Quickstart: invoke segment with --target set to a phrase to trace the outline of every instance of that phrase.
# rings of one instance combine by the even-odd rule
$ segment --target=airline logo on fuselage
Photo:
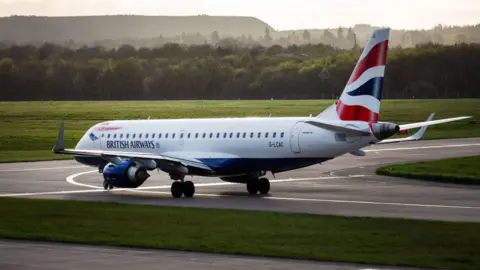
[[[106,147],[110,149],[112,148],[117,149],[129,149],[148,148],[150,149],[159,148],[159,144],[154,144],[156,143],[152,140],[153,141],[143,140],[135,140],[131,141],[125,140],[107,140],[106,143]]]

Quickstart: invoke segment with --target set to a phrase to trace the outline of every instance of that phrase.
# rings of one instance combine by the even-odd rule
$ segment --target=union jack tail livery
[[[321,113],[316,117],[348,121],[356,121],[377,122],[379,118],[380,105],[388,46],[389,32],[391,31],[387,28],[385,29],[379,29],[373,32],[370,40],[364,49],[339,99],[335,105]]]

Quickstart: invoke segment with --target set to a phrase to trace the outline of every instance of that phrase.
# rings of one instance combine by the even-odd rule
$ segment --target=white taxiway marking
[[[87,190],[58,191],[48,192],[15,193],[11,194],[0,194],[0,197],[38,196],[45,195],[54,195],[71,194],[103,192],[122,191],[131,191],[145,193],[166,194],[170,194],[170,192],[155,191],[148,189],[156,189],[169,188],[169,185],[160,186],[142,187],[135,189],[123,189],[121,188],[108,191],[103,190],[103,187],[85,184],[76,182],[74,178],[88,173],[97,172],[97,170],[74,174],[69,176],[65,179],[72,184],[92,188]],[[317,199],[281,197],[262,197],[263,199],[272,200],[282,200],[289,201],[310,202],[339,203],[385,205],[415,207],[440,208],[467,209],[480,209],[480,207],[470,206],[440,205],[389,202],[362,201],[346,200],[339,200]],[[333,177],[325,176],[327,177],[304,178],[271,180],[271,182],[275,181],[280,182],[307,181],[340,178],[346,178],[344,177]],[[232,185],[236,183],[219,182],[221,183],[212,183],[198,184],[195,186],[209,186]],[[229,195],[196,193],[196,196],[211,197],[233,197]]]
[[[447,145],[443,145],[425,146],[411,147],[395,148],[391,148],[377,149],[363,150],[366,152],[373,152],[392,151],[411,150],[424,149],[443,148],[461,147],[474,146],[480,146],[480,143],[476,143],[478,144],[467,144]]]
[[[322,177],[299,178],[277,179],[270,180],[271,183],[294,182],[305,181],[326,180],[333,179],[346,178],[341,176],[324,176]],[[81,183],[75,181],[75,178],[79,176],[95,172],[98,170],[91,171],[83,172],[71,175],[66,178],[66,181],[71,184],[79,186],[86,187],[94,189],[103,189],[103,186],[98,186]],[[131,189],[119,188],[114,190],[118,190],[122,191],[126,190],[133,191],[138,190],[161,189],[170,189],[172,185],[161,185],[159,186],[149,186],[139,187],[135,189]],[[227,185],[239,185],[235,183],[223,182],[215,182],[213,183],[196,183],[195,186],[198,187],[226,186]]]
[[[0,194],[0,197],[20,197],[33,196],[52,195],[74,194],[86,193],[90,193],[101,192],[105,190],[95,189],[87,189],[85,190],[78,190],[60,191],[42,192],[38,192],[18,193],[4,194]]]
[[[400,203],[392,202],[359,201],[347,200],[310,199],[304,198],[276,197],[262,197],[262,199],[273,200],[295,201],[306,202],[340,203],[359,204],[386,205],[412,207],[440,208],[463,209],[473,209],[480,210],[480,207],[470,206],[441,205],[423,204]],[[59,191],[51,192],[44,192],[24,193],[4,194],[0,194],[0,197],[14,197],[31,196],[54,195],[70,194],[93,193],[104,192],[121,191],[129,190],[127,189],[116,189],[108,191],[101,189],[92,189],[88,190]],[[212,194],[208,194],[196,193],[195,196],[206,197],[236,197],[230,195]],[[170,194],[170,192],[153,191],[145,190],[132,189],[129,191],[133,191],[141,193]]]
[[[87,166],[68,166],[64,167],[56,167],[38,168],[19,169],[12,169],[0,170],[0,172],[17,172],[30,171],[34,171],[51,170],[66,169],[70,169],[79,168],[77,169],[83,168],[87,168]]]

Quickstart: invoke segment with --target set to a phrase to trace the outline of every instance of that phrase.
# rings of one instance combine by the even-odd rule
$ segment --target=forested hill
[[[263,36],[266,29],[273,30],[268,24],[254,17],[212,16],[201,15],[197,16],[151,16],[129,15],[114,15],[110,16],[89,16],[67,17],[20,16],[0,17],[0,39],[13,41],[21,43],[45,41],[62,43],[69,40],[79,41],[89,43],[97,40],[114,39],[127,39],[150,38],[162,36],[175,36],[184,33],[197,33],[203,36],[210,36],[214,29],[224,35],[239,36]]]
[[[361,48],[350,50],[339,50],[323,44],[283,47],[276,45],[265,48],[219,47],[206,44],[189,46],[177,44],[169,44],[161,47],[136,49],[127,45],[110,50],[100,47],[86,47],[75,49],[49,44],[37,48],[30,45],[0,49],[0,100],[141,100],[186,99],[328,99],[337,98],[345,86],[361,52]],[[424,44],[413,48],[392,48],[388,54],[383,98],[480,98],[480,44],[463,44],[453,45]]]

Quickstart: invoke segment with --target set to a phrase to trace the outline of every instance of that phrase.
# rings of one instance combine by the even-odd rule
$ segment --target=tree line
[[[278,45],[270,46],[239,47],[234,44],[222,46],[202,45],[166,44],[162,47],[137,49],[126,44],[114,50],[98,47],[85,47],[74,49],[50,43],[37,47],[29,45],[0,48],[0,100],[6,101],[21,100],[146,100],[201,99],[336,99],[343,89],[361,52],[362,48],[340,49],[328,45],[316,44],[295,45],[284,47]],[[388,55],[383,98],[480,98],[480,44],[470,44],[442,45],[429,43],[410,48],[391,48]]]

